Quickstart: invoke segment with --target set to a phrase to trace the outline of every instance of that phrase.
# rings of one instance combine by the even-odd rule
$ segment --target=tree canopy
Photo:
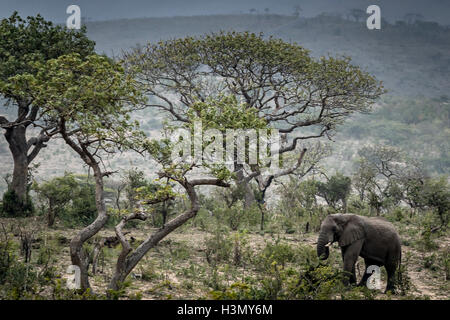
[[[300,167],[299,160],[304,146],[297,149],[297,142],[331,135],[338,125],[354,112],[368,112],[371,106],[384,91],[382,84],[369,74],[351,63],[348,57],[322,57],[318,59],[312,58],[307,50],[295,43],[288,43],[281,40],[245,32],[222,32],[198,37],[189,37],[161,42],[136,48],[124,55],[126,69],[134,76],[139,86],[150,98],[147,106],[164,111],[176,122],[191,123],[195,114],[210,125],[215,120],[216,126],[230,126],[238,114],[231,112],[218,116],[198,107],[209,99],[219,100],[224,96],[234,96],[243,109],[250,110],[266,123],[266,127],[278,129],[283,138],[279,153],[292,153],[291,161],[285,161],[285,165],[295,169]],[[234,170],[240,182],[260,175],[260,166],[247,167],[236,163]],[[259,177],[262,186],[271,180]],[[227,122],[224,117],[230,117]]]
[[[24,86],[20,88],[9,85],[13,78],[21,75],[36,76],[39,71],[39,65],[66,54],[76,53],[82,58],[94,53],[95,42],[86,37],[86,31],[84,27],[80,30],[71,30],[43,19],[40,15],[23,19],[16,12],[9,17],[0,21],[0,98],[6,99],[6,105],[1,106],[4,111],[0,116],[0,127],[5,130],[5,136],[14,160],[14,168],[11,189],[19,199],[25,200],[27,191],[26,178],[29,165],[35,158],[54,133],[51,132],[54,127],[45,125],[40,121],[42,116],[42,101],[36,101],[33,88]],[[39,133],[33,133],[33,137],[28,137],[27,132],[32,124],[41,129]],[[14,113],[6,109],[9,104],[18,110]]]

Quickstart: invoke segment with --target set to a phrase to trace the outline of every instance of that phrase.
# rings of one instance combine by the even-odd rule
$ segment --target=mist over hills
[[[385,83],[386,88],[393,94],[408,94],[430,96],[447,94],[450,90],[449,74],[450,70],[450,29],[431,22],[418,22],[409,25],[405,23],[390,24],[384,21],[381,30],[368,30],[364,21],[351,21],[339,16],[324,14],[311,18],[297,18],[292,16],[247,14],[243,15],[226,15],[162,18],[128,19],[87,23],[88,34],[97,44],[97,51],[110,55],[120,55],[121,51],[139,44],[186,36],[198,36],[202,34],[224,30],[249,31],[279,38],[291,42],[295,42],[311,51],[312,56],[331,55],[349,55],[355,64],[360,65]]]
[[[85,18],[94,21],[100,21],[118,19],[128,19],[146,17],[162,17],[231,14],[240,14],[252,12],[288,15],[292,15],[295,7],[300,7],[301,17],[313,17],[323,12],[346,15],[351,9],[360,9],[364,11],[370,4],[378,4],[382,10],[382,17],[391,22],[401,19],[408,13],[416,13],[422,15],[425,20],[434,21],[444,25],[450,25],[450,17],[449,2],[445,0],[323,0],[229,0],[167,0],[163,1],[155,0],[44,0],[37,1],[23,0],[1,0],[0,5],[0,18],[7,17],[16,9],[23,16],[41,14],[47,19],[57,22],[64,22],[67,17],[66,8],[72,4],[79,5]]]

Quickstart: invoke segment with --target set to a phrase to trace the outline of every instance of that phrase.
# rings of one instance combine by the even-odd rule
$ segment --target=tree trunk
[[[49,209],[47,217],[47,225],[48,227],[52,227],[54,224],[56,215],[55,211],[51,202],[49,204]]]
[[[262,232],[264,229],[264,210],[261,210],[261,224],[260,228]]]
[[[244,208],[246,209],[250,208],[255,201],[255,197],[253,192],[250,186],[250,184],[245,178],[243,172],[243,166],[244,165],[235,163],[235,171],[237,179],[236,183],[239,188],[241,189],[244,194]]]
[[[122,244],[122,251],[118,258],[115,271],[109,285],[108,289],[116,291],[119,290],[121,283],[123,283],[128,275],[134,268],[148,251],[153,248],[163,239],[169,234],[176,229],[195,216],[199,210],[198,197],[193,185],[187,184],[186,183],[185,188],[191,203],[191,208],[187,211],[171,220],[148,238],[132,252],[131,247],[121,233],[121,229],[127,220],[124,220],[116,226],[116,233]]]
[[[342,200],[343,204],[343,210],[345,214],[347,211],[347,207],[348,207],[347,203],[347,199],[345,196]]]
[[[94,171],[94,175],[96,186],[96,192],[95,196],[96,200],[96,205],[98,213],[97,218],[89,225],[83,229],[71,240],[70,247],[70,252],[72,264],[78,266],[80,269],[80,277],[81,289],[84,291],[90,287],[88,276],[89,259],[83,249],[83,244],[89,239],[100,231],[106,223],[108,218],[104,198],[104,194],[103,175],[98,165],[99,164],[90,164]]]
[[[28,164],[29,166],[27,152],[26,127],[23,125],[20,126],[16,126],[7,129],[5,133],[5,137],[9,145],[9,148],[12,154],[14,164],[13,175],[12,179],[11,188],[15,193],[21,201],[25,201],[27,193],[27,186]]]

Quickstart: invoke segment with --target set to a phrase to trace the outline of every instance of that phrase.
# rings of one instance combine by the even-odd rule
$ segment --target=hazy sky
[[[71,4],[76,4],[80,6],[83,16],[95,20],[104,20],[125,18],[215,14],[248,13],[251,7],[263,12],[266,7],[272,13],[291,14],[296,5],[302,7],[302,16],[314,16],[322,12],[346,13],[350,8],[359,8],[365,10],[369,4],[377,4],[381,7],[382,17],[390,21],[400,19],[407,13],[413,12],[422,14],[426,20],[433,20],[445,25],[450,25],[450,0],[164,0],[160,1],[152,0],[0,0],[0,18],[7,17],[16,9],[22,16],[33,15],[39,13],[47,19],[57,22],[63,22],[67,19],[66,8]]]

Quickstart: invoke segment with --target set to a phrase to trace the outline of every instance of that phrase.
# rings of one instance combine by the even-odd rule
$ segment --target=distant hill
[[[355,22],[336,16],[323,14],[313,18],[299,18],[281,15],[243,14],[241,15],[225,15],[161,18],[150,18],[87,23],[89,37],[97,42],[97,50],[108,55],[119,55],[122,51],[139,44],[187,36],[196,36],[206,33],[228,30],[261,32],[268,36],[273,36],[297,43],[310,50],[314,56],[327,55],[347,55],[352,57],[354,63],[366,68],[370,72],[385,83],[386,88],[394,95],[422,95],[432,97],[450,93],[450,28],[442,26],[434,22],[417,22],[413,24],[402,22],[393,25],[383,21],[381,30],[367,30],[365,21]]]
[[[333,155],[325,161],[325,167],[341,171],[347,174],[351,174],[358,150],[364,145],[373,144],[384,144],[400,148],[412,159],[419,160],[423,163],[429,174],[436,175],[450,175],[450,98],[446,96],[430,99],[424,98],[410,98],[386,97],[375,109],[371,114],[356,115],[347,121],[339,128],[333,144]]]

